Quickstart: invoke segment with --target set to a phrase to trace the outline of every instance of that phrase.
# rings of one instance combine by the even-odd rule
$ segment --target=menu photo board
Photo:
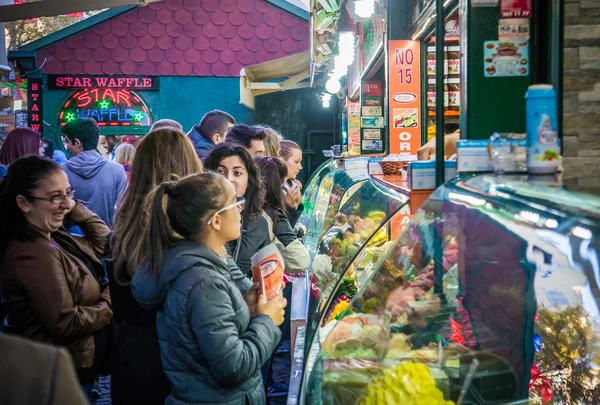
[[[361,142],[360,135],[360,121],[361,107],[360,102],[354,102],[349,99],[347,103],[348,111],[347,117],[348,123],[348,152],[351,154],[360,154],[360,146]]]
[[[379,154],[384,152],[384,141],[383,137],[384,133],[383,100],[383,90],[384,86],[382,81],[363,81],[361,87],[361,114],[360,119],[361,151],[362,154]],[[374,113],[370,116],[365,116],[364,113]]]
[[[392,40],[387,42],[389,47],[389,78],[388,82],[389,90],[389,118],[390,154],[416,154],[421,145],[421,89],[420,74],[421,70],[420,53],[420,42],[407,40]]]

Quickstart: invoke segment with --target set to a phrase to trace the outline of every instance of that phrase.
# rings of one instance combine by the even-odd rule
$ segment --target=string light
[[[354,2],[355,6],[355,12],[358,17],[363,18],[370,18],[374,14],[375,10],[375,0],[358,0]]]
[[[340,81],[336,78],[332,77],[326,82],[325,87],[328,93],[332,94],[336,94],[340,91],[341,87]]]

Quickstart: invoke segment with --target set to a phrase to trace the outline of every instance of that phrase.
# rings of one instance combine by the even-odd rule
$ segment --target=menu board
[[[384,141],[383,137],[385,124],[383,114],[383,82],[379,81],[363,81],[361,88],[361,115],[360,119],[361,143],[361,153],[366,154],[376,154],[383,153],[384,149]]]
[[[528,76],[530,70],[529,51],[529,43],[527,40],[523,41],[507,41],[484,41],[484,77]]]
[[[351,154],[360,154],[360,121],[361,107],[360,102],[354,102],[349,99],[347,103],[348,109],[347,119],[348,121],[348,152]]]
[[[420,41],[394,40],[388,42],[389,50],[389,98],[389,112],[390,154],[398,154],[403,153],[416,154],[421,145],[421,95],[420,73],[421,69],[420,62]]]

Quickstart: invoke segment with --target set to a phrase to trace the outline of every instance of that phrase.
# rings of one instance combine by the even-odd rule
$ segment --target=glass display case
[[[372,257],[356,257],[346,273],[355,272],[356,289],[347,300],[329,300],[313,340],[309,340],[299,404],[551,404],[600,404],[599,264],[600,234],[600,198],[566,191],[553,177],[470,175],[453,180],[437,190],[413,217],[409,225],[395,241],[385,244],[380,254]],[[345,285],[339,282],[331,296],[336,297]]]
[[[303,228],[304,234],[308,226],[314,210],[316,200],[317,192],[321,183],[321,182],[326,175],[340,167],[339,163],[336,159],[331,159],[326,161],[317,168],[305,186],[303,194],[303,201],[302,203],[304,208],[297,224]]]
[[[369,262],[373,262],[382,252],[383,246],[388,240],[391,233],[391,224],[390,219],[408,203],[408,197],[371,178],[368,179],[351,195],[334,216],[331,224],[325,232],[318,245],[319,253],[313,261],[310,269],[312,283],[307,330],[307,337],[309,342],[326,314],[326,310],[330,302],[343,298],[348,299],[356,289],[357,283],[355,276],[360,273]],[[349,271],[351,263],[355,263]]]
[[[365,183],[369,177],[365,170],[355,171],[350,171],[343,168],[339,168],[330,172],[324,176],[319,185],[315,198],[314,208],[311,217],[308,222],[304,243],[313,259],[318,249],[318,244],[324,232],[331,224],[341,205],[342,200],[346,199],[351,195]]]

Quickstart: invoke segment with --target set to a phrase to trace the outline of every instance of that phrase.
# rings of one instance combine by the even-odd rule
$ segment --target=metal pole
[[[445,31],[444,0],[436,0],[436,27],[435,31],[436,45],[436,187],[440,187],[445,182],[444,151],[444,84],[444,44]]]

